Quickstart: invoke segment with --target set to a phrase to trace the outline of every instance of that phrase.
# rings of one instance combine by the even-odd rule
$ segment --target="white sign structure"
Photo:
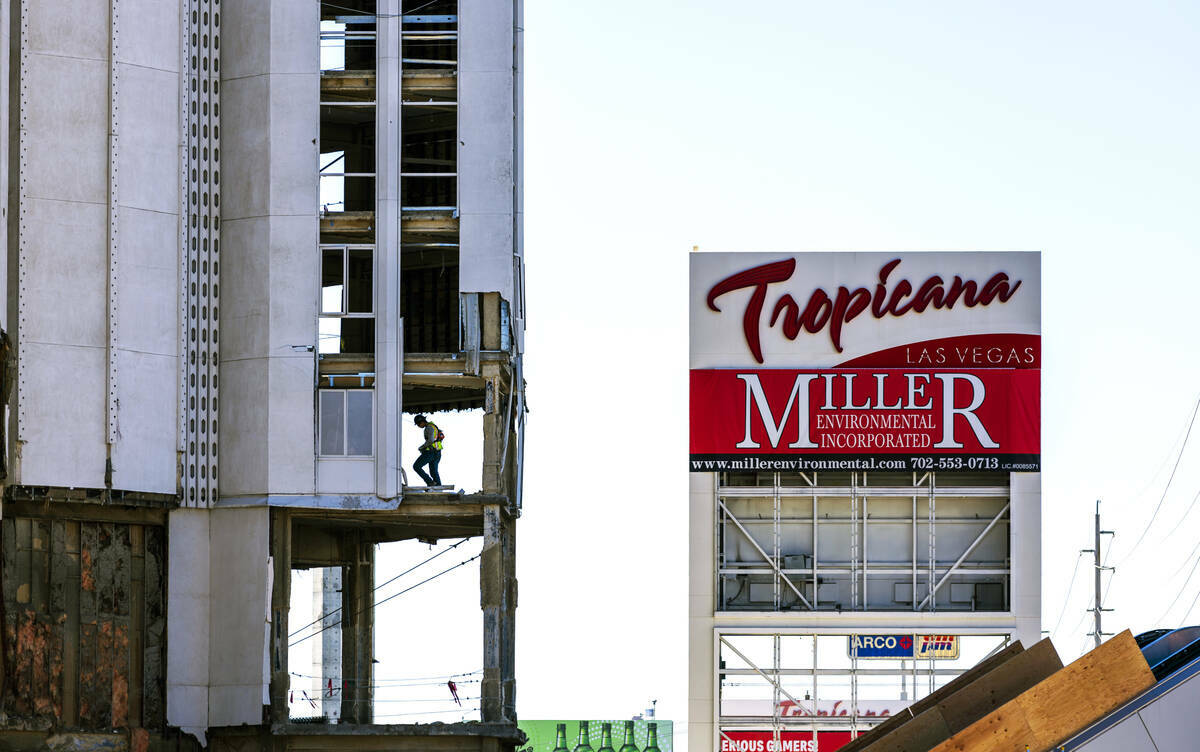
[[[691,258],[690,323],[691,369],[739,367],[784,368],[830,368],[888,349],[934,340],[985,334],[1041,335],[1040,253],[1030,252],[986,253],[954,252],[863,253],[694,253]],[[943,353],[911,351],[912,365],[943,367],[999,367],[1015,355],[971,349]]]

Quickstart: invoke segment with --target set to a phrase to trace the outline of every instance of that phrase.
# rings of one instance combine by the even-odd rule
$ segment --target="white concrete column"
[[[314,590],[318,596],[314,600],[316,605],[314,619],[320,619],[323,614],[335,614],[326,617],[320,627],[324,628],[319,645],[320,661],[314,665],[319,668],[319,689],[328,687],[329,680],[333,680],[335,687],[340,685],[342,677],[342,630],[336,626],[340,623],[343,604],[343,572],[341,567],[334,566],[320,570],[320,576],[314,577]],[[341,693],[331,698],[326,690],[322,695],[322,712],[327,718],[336,719],[341,715]]]
[[[168,553],[167,622],[166,716],[167,724],[201,736],[209,725],[208,714],[210,600],[209,513],[206,509],[180,508],[170,512],[168,519]]]
[[[401,141],[401,5],[400,0],[379,0],[377,24],[376,145],[376,248],[375,256],[376,370],[375,390],[376,418],[376,494],[384,498],[393,498],[400,492],[402,392],[401,386],[403,367],[399,306],[401,269],[400,256],[401,207],[400,203]]]
[[[689,642],[688,745],[690,752],[711,752],[713,745],[715,707],[714,686],[715,658],[713,644],[715,603],[714,582],[716,566],[714,532],[714,499],[716,475],[712,473],[689,473]]]
[[[319,261],[318,246],[319,4],[278,0],[226,0],[222,4],[221,77],[222,94],[221,359],[220,442],[221,496],[313,493],[315,488],[315,358],[302,348],[316,344]]]
[[[1010,596],[1011,606],[1017,629],[1017,637],[1027,648],[1041,639],[1041,604],[1042,598],[1041,575],[1042,539],[1041,492],[1041,473],[1010,473],[1011,520],[1010,529],[1012,572]]]
[[[209,685],[208,714],[210,726],[258,725],[263,721],[262,706],[269,704],[268,648],[266,627],[270,616],[272,582],[270,556],[270,509],[266,507],[216,508],[208,511],[210,528],[210,589],[208,680]],[[194,564],[184,568],[195,570]]]

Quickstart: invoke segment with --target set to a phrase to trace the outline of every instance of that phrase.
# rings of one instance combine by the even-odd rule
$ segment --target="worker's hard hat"
[[[427,421],[423,414],[419,414],[414,417],[414,424],[419,424]]]

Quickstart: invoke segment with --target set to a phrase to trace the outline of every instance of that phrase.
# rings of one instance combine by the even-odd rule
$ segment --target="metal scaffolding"
[[[859,658],[850,639],[857,635],[842,628],[741,628],[715,631],[714,648],[719,659],[714,678],[715,698],[715,726],[718,737],[731,739],[726,732],[747,731],[769,732],[778,749],[783,734],[809,733],[815,742],[821,732],[842,731],[857,736],[889,718],[893,713],[950,682],[980,660],[1010,643],[1011,635],[986,628],[962,630],[960,656],[951,660],[882,659],[870,660]]]
[[[955,474],[954,485],[939,486],[934,473],[854,473],[724,474],[714,492],[717,611],[939,611],[1006,611],[1009,605],[1010,549],[1007,475]],[[923,558],[919,552],[922,538],[926,544]]]

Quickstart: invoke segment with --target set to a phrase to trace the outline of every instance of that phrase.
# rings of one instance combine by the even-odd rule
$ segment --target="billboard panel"
[[[847,654],[862,659],[957,659],[959,655],[959,644],[957,636],[949,635],[876,634],[878,635],[853,635],[848,638]]]
[[[810,731],[780,731],[780,743],[776,744],[771,731],[730,731],[721,731],[721,752],[834,752],[851,741],[852,735],[850,731],[819,731],[815,735]]]
[[[776,716],[786,719],[833,718],[849,718],[852,714],[862,718],[890,717],[908,707],[908,702],[900,700],[817,700],[803,699],[799,700],[781,699],[776,703],[768,699],[721,699],[721,716],[760,717],[768,721]]]
[[[730,470],[969,470],[1040,471],[1040,255],[1036,253],[811,253],[791,255],[721,253],[692,255],[691,284],[690,394],[691,402],[690,471],[703,472]]]
[[[565,726],[565,748],[572,751],[579,745],[582,719],[569,720],[519,720],[518,725],[528,738],[527,743],[517,748],[517,752],[553,752],[557,749],[561,752],[562,747],[558,746],[557,727],[561,724]],[[633,720],[632,743],[639,752],[651,752],[655,749],[665,752],[673,752],[673,722],[661,720]],[[625,743],[626,720],[588,720],[586,728],[588,743],[593,750],[599,751],[605,743],[603,732],[604,724],[611,724],[611,741],[613,750],[620,750]],[[650,733],[653,724],[655,734]]]

